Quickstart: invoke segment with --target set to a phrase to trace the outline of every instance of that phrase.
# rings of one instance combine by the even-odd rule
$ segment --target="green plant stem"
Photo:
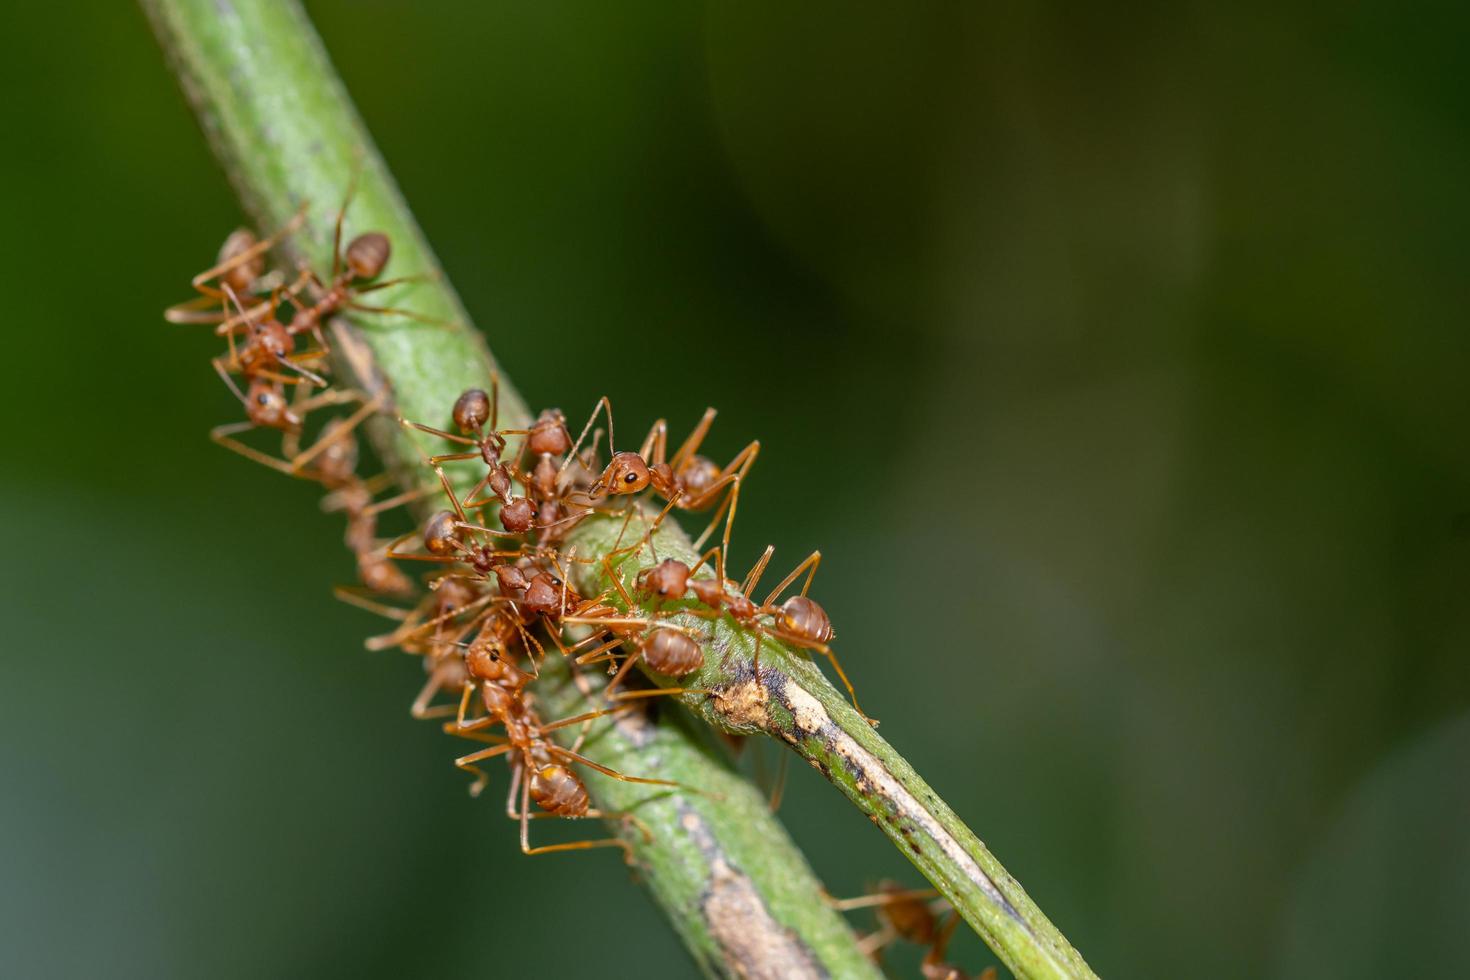
[[[424,486],[430,441],[391,422],[393,414],[443,424],[452,397],[466,387],[483,386],[497,369],[481,337],[473,329],[374,149],[305,16],[293,0],[142,0],[163,46],[246,209],[262,227],[280,227],[304,203],[306,225],[286,243],[287,253],[322,270],[331,264],[331,224],[350,176],[360,168],[348,229],[385,231],[394,242],[393,276],[419,272],[436,278],[373,294],[375,303],[407,307],[440,323],[376,316],[334,325],[338,365],[385,409],[371,428],[375,446],[405,487]],[[676,780],[703,792],[684,792],[593,777],[588,783],[599,808],[636,814],[650,834],[621,819],[612,824],[631,844],[639,868],[705,972],[734,976],[873,976],[844,923],[826,906],[805,862],[756,794],[667,711],[656,725],[623,715],[593,724],[586,750],[614,768]],[[1091,970],[1000,864],[899,755],[854,712],[806,657],[768,639],[761,641],[760,672],[753,670],[757,634],[725,617],[715,623],[685,613],[689,628],[710,631],[704,669],[685,683],[717,692],[680,698],[704,720],[729,732],[770,734],[793,747],[887,833],[1019,977],[1091,977]],[[593,681],[554,657],[547,663],[545,704],[563,715],[594,710],[601,702]],[[608,563],[575,564],[580,591],[599,593],[617,576],[626,589],[650,557],[646,549]],[[580,524],[568,540],[584,558],[609,554],[620,529],[616,521],[598,517]],[[682,532],[670,520],[656,539],[660,554],[695,559]],[[529,418],[523,403],[501,374],[502,424],[516,425]]]
[[[657,615],[699,637],[706,656],[702,670],[678,681],[683,686],[711,692],[680,695],[682,702],[714,727],[736,734],[763,734],[785,742],[838,788],[881,829],[950,902],[1018,977],[1079,978],[1094,976],[1087,964],[994,856],[918,774],[833,687],[805,654],[737,623],[728,613],[712,621],[693,600],[664,603],[657,608],[638,599],[637,575],[660,559],[676,558],[695,568],[699,558],[680,529],[667,520],[651,537],[652,547],[629,548],[641,541],[652,522],[602,517],[580,523],[567,542],[582,555],[615,555],[598,563],[574,564],[573,582],[583,594],[608,593],[614,603],[625,608],[624,594],[635,599],[630,611],[641,616]],[[714,577],[714,570],[705,567],[695,577]],[[759,642],[759,670],[754,663]]]
[[[497,369],[481,334],[474,330],[363,127],[310,24],[294,0],[143,0],[144,8],[218,157],[252,219],[263,229],[281,227],[305,204],[305,225],[284,243],[285,254],[322,272],[332,264],[332,226],[350,180],[357,174],[355,194],[346,215],[347,233],[372,229],[387,233],[395,250],[389,275],[422,274],[430,278],[371,294],[373,304],[405,307],[437,322],[376,315],[333,322],[336,367],[383,404],[371,431],[375,447],[405,488],[422,487],[434,479],[421,460],[441,448],[428,437],[396,425],[394,415],[445,425],[450,402],[465,387],[486,387]],[[587,776],[594,804],[605,811],[633,813],[637,820],[609,821],[632,848],[636,874],[648,883],[703,971],[714,976],[769,977],[878,976],[843,919],[823,902],[820,884],[755,790],[702,744],[684,724],[642,721],[626,714],[593,724],[583,750],[602,763],[634,775],[649,775],[697,788],[693,793]],[[594,711],[604,703],[589,679],[573,677],[561,658],[553,658],[537,689],[547,707],[562,716]],[[524,425],[529,413],[503,373],[499,373],[502,425]],[[497,804],[489,811],[497,838],[506,824]]]

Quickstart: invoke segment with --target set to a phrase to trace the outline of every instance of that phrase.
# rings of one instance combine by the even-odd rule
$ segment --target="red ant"
[[[725,491],[723,499],[709,525],[695,541],[694,548],[699,549],[728,510],[726,538],[738,500],[739,486],[759,452],[760,441],[752,441],[723,468],[697,453],[716,415],[714,408],[707,409],[699,424],[671,458],[666,461],[667,423],[661,419],[655,423],[637,452],[615,450],[613,439],[613,417],[609,399],[605,396],[599,401],[576,443],[580,445],[595,421],[598,411],[605,411],[608,419],[610,462],[602,474],[587,491],[589,497],[636,494],[650,487],[672,507],[689,511],[705,510]]]
[[[835,635],[828,615],[823,607],[807,595],[821,558],[821,552],[815,551],[782,580],[759,606],[747,597],[759,582],[774,551],[774,547],[768,547],[744,581],[737,586],[723,577],[724,548],[718,550],[716,578],[697,579],[689,565],[671,557],[641,571],[635,581],[635,589],[659,602],[678,600],[691,593],[709,612],[690,611],[700,615],[718,615],[723,608],[739,623],[757,631],[752,667],[759,678],[759,656],[761,641],[766,635],[804,649],[817,651],[827,657],[848,691],[856,710],[871,724],[877,723],[861,711],[852,685],[835,654],[828,645]],[[789,597],[778,606],[774,602],[803,572],[807,574],[800,593]],[[769,617],[770,622],[762,622],[762,617]]]
[[[245,421],[220,425],[211,430],[210,438],[217,443],[254,461],[292,475],[300,475],[301,467],[327,449],[341,434],[319,440],[304,452],[298,447],[305,417],[312,411],[329,406],[362,401],[363,397],[359,392],[330,390],[293,402],[288,400],[281,382],[254,378],[241,398],[247,417]],[[283,433],[282,450],[287,459],[279,459],[239,442],[234,436],[255,429],[272,429]],[[377,409],[377,403],[370,402],[362,406],[353,417],[353,426]]]
[[[429,457],[428,463],[436,468],[442,463],[461,460],[480,459],[487,467],[487,473],[465,499],[471,499],[485,486],[506,506],[511,503],[512,472],[500,459],[506,445],[503,433],[498,431],[498,378],[492,375],[491,394],[477,388],[467,389],[456,399],[451,412],[453,423],[460,431],[459,435],[399,417],[400,424],[451,442],[474,447],[473,451],[449,453]]]
[[[629,704],[587,713],[548,724],[541,724],[524,691],[533,676],[513,665],[509,648],[500,643],[472,644],[465,656],[465,666],[473,682],[465,687],[456,721],[445,725],[446,732],[490,739],[498,744],[455,759],[456,766],[478,776],[470,791],[477,796],[489,777],[475,764],[493,756],[507,755],[513,772],[507,800],[507,814],[521,823],[521,851],[529,855],[607,846],[620,846],[631,863],[632,851],[621,837],[530,847],[529,820],[542,816],[577,818],[620,816],[591,809],[588,792],[582,779],[566,763],[579,763],[617,780],[642,784],[679,787],[674,781],[630,776],[594,762],[573,749],[564,748],[546,738],[551,732],[633,707]],[[465,721],[469,700],[477,685],[486,714],[475,721]],[[502,725],[505,736],[477,736],[470,734],[492,725]],[[530,814],[532,799],[545,813]],[[514,802],[519,791],[519,806]]]
[[[193,277],[190,284],[203,295],[168,308],[164,314],[166,321],[179,324],[216,323],[231,319],[225,304],[228,289],[241,296],[254,294],[260,287],[266,272],[265,254],[298,228],[305,219],[304,206],[278,231],[262,241],[249,228],[241,227],[230,234],[220,248],[215,265]],[[251,317],[274,307],[274,302],[260,301],[246,311]],[[217,278],[219,286],[211,284]]]
[[[948,943],[959,921],[959,916],[952,914],[947,924],[940,929],[939,933],[920,965],[921,974],[927,980],[971,980],[970,975],[958,966],[945,962]],[[998,972],[994,965],[985,968],[974,976],[973,980],[997,980]]]
[[[874,894],[843,900],[828,900],[830,906],[843,912],[873,907],[880,925],[879,930],[865,937],[860,945],[866,954],[877,960],[884,947],[900,939],[916,945],[929,947],[919,969],[926,980],[970,980],[969,975],[958,967],[944,962],[948,945],[959,919],[945,900],[937,898],[934,890],[906,890],[896,882],[884,880]],[[987,967],[973,980],[996,980],[995,967]],[[946,922],[942,920],[946,912],[950,912]]]

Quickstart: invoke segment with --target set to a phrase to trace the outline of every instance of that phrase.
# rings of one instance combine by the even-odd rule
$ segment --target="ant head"
[[[456,525],[459,517],[452,511],[444,510],[431,516],[425,526],[423,537],[425,549],[431,554],[441,556],[455,554],[460,540],[460,530]]]
[[[614,455],[605,471],[589,491],[595,497],[604,493],[609,495],[630,494],[642,491],[650,484],[650,472],[647,464],[638,453],[625,451]]]
[[[665,600],[676,599],[683,596],[688,587],[691,571],[687,565],[673,558],[669,558],[648,569],[641,575],[643,588],[652,595]]]
[[[472,388],[462,393],[453,406],[452,419],[461,432],[468,433],[479,430],[488,420],[490,412],[490,399],[486,392],[480,389]]]
[[[542,412],[532,427],[528,437],[527,448],[532,454],[547,454],[559,456],[570,450],[571,442],[562,413],[555,409],[549,409]]]
[[[435,590],[435,599],[436,615],[445,615],[457,612],[475,601],[478,597],[475,587],[467,581],[458,577],[446,577],[438,580]]]
[[[537,574],[531,579],[522,602],[523,607],[530,612],[550,612],[558,608],[561,596],[561,582],[549,573],[543,572]]]
[[[504,679],[512,668],[505,658],[505,651],[492,636],[484,641],[478,639],[470,645],[465,654],[464,663],[471,676],[477,680],[495,682]]]
[[[378,232],[370,232],[355,237],[348,245],[344,256],[347,267],[355,279],[370,280],[375,279],[381,274],[389,259],[391,252],[391,245],[386,235]]]
[[[529,581],[522,570],[512,565],[496,565],[493,570],[497,580],[502,595],[511,596],[524,592],[529,585]]]
[[[246,397],[246,412],[250,421],[259,426],[294,432],[301,427],[301,421],[290,409],[289,404],[279,385],[258,379],[251,382]]]
[[[283,359],[295,349],[295,342],[287,327],[272,317],[255,327],[255,342],[277,359]]]

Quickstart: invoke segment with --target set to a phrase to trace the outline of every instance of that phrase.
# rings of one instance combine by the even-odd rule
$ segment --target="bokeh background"
[[[606,392],[627,431],[721,407],[712,448],[729,454],[756,435],[765,445],[741,509],[736,568],[772,541],[789,560],[823,549],[817,593],[837,622],[841,654],[884,732],[970,821],[1104,977],[1449,977],[1470,974],[1470,442],[1466,428],[1470,108],[1463,4],[998,5],[901,5],[880,13],[836,5],[322,3],[309,10],[453,280],[528,400],[580,416]],[[444,736],[407,716],[418,665],[359,647],[377,621],[332,601],[327,586],[351,575],[337,520],[317,514],[312,491],[215,449],[203,434],[236,410],[206,364],[212,341],[159,319],[240,216],[137,10],[126,4],[13,5],[4,74],[4,424],[0,796],[0,944],[7,976],[688,975],[692,967],[613,854],[522,858],[495,800],[471,801]],[[794,772],[782,816],[834,894],[856,894],[879,876],[918,877],[871,826],[805,769]],[[975,971],[991,959],[971,937],[956,952]]]

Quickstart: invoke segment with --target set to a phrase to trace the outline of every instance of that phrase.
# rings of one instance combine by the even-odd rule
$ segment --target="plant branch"
[[[381,305],[408,308],[436,322],[377,316],[333,324],[336,367],[388,406],[370,429],[376,449],[405,488],[421,487],[432,477],[421,461],[433,448],[428,438],[393,423],[393,415],[442,423],[456,394],[469,387],[486,387],[497,366],[439,267],[333,70],[313,29],[295,0],[143,0],[143,7],[223,167],[252,219],[263,229],[280,227],[305,205],[305,225],[285,243],[286,255],[322,271],[332,264],[332,226],[349,182],[356,173],[356,190],[346,217],[349,229],[384,231],[392,241],[394,275],[421,274],[431,278],[372,294]],[[696,793],[622,782],[589,773],[588,786],[599,809],[636,814],[637,821],[613,820],[612,825],[631,844],[637,866],[702,969],[709,975],[753,977],[877,976],[843,919],[823,902],[820,884],[757,793],[676,719],[653,723],[626,715],[594,725],[584,747],[593,757],[620,770],[679,781]],[[603,705],[594,683],[553,659],[537,688],[547,706],[565,716],[594,710]],[[523,425],[530,415],[504,374],[500,374],[501,418],[507,425]],[[504,819],[495,808],[496,831]]]
[[[288,242],[288,253],[320,270],[331,263],[331,226],[350,175],[361,169],[348,220],[352,228],[384,230],[394,242],[394,272],[438,274],[438,265],[374,149],[306,18],[293,0],[142,0],[181,82],[246,209],[262,228],[279,227],[306,203],[306,226]],[[586,744],[599,760],[620,769],[678,780],[704,793],[681,792],[593,777],[588,783],[599,808],[634,813],[652,831],[647,840],[628,822],[614,822],[633,847],[641,870],[703,969],[724,976],[874,976],[841,920],[827,906],[805,862],[748,784],[736,776],[669,711],[655,724],[627,716],[599,721]],[[760,641],[760,672],[753,669],[757,634],[725,617],[713,623],[685,613],[678,619],[709,633],[704,669],[684,682],[717,692],[680,698],[705,721],[725,731],[778,737],[820,770],[897,844],[1019,977],[1086,978],[1093,972],[994,857],[887,742],[878,736],[804,656],[768,638]],[[464,387],[485,386],[496,364],[449,285],[441,277],[377,294],[386,306],[405,306],[444,324],[376,319],[334,325],[339,366],[393,407],[371,430],[376,448],[406,488],[425,484],[426,438],[391,423],[392,413],[431,422],[445,419],[447,405]],[[547,666],[545,703],[562,715],[593,710],[601,704],[595,682],[552,659]],[[604,564],[576,564],[578,589],[598,594],[617,576],[626,589],[651,559],[646,549]],[[576,528],[567,542],[586,558],[612,552],[621,522],[595,517]],[[660,556],[697,560],[682,532],[669,520],[655,539]],[[524,404],[501,374],[502,417],[512,426],[528,419]]]
[[[1029,978],[1093,978],[1089,966],[993,855],[915,771],[832,686],[806,655],[768,636],[759,637],[759,672],[754,668],[758,635],[726,614],[714,621],[687,611],[699,606],[687,600],[634,606],[634,615],[659,615],[704,637],[705,665],[698,673],[680,679],[680,685],[715,692],[680,696],[684,704],[717,729],[739,734],[764,734],[784,742],[827,778],[888,835],[1017,976]],[[636,523],[629,532],[621,519],[601,518],[579,524],[567,542],[584,555],[625,551],[609,561],[575,566],[574,583],[582,593],[618,592],[612,580],[633,596],[638,573],[664,558],[676,558],[695,568],[699,560],[682,531],[667,520],[652,537],[654,547],[629,551],[623,547],[644,533]],[[708,567],[695,577],[714,577]]]

